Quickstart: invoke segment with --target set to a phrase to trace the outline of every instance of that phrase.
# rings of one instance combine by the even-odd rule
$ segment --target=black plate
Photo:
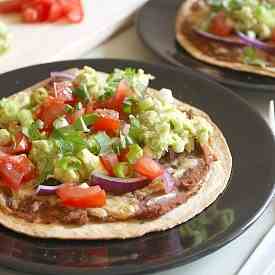
[[[130,61],[100,59],[98,60],[86,60],[59,62],[29,67],[4,74],[0,76],[0,84],[2,95],[7,96],[47,77],[51,71],[74,67],[80,67],[87,63],[99,70],[109,72],[115,67],[124,67],[128,66],[141,68],[157,77],[151,84],[156,89],[163,87],[171,88],[177,98],[201,108],[208,113],[222,130],[227,139],[233,155],[233,171],[228,188],[220,198],[200,215],[188,222],[171,230],[165,232],[149,234],[140,238],[122,241],[65,241],[32,239],[0,227],[0,264],[22,271],[27,271],[46,274],[85,274],[110,275],[146,273],[182,265],[195,260],[216,250],[229,242],[245,231],[262,213],[271,199],[275,174],[275,146],[273,137],[270,130],[264,120],[241,99],[228,90],[217,84],[198,76],[190,70],[173,70],[165,67]]]
[[[158,55],[167,61],[180,67],[189,67],[209,76],[211,78],[227,85],[252,89],[268,90],[275,91],[275,80],[270,77],[261,76],[249,73],[235,71],[211,65],[195,59],[190,55],[176,42],[175,35],[175,20],[178,7],[184,0],[151,0],[139,11],[136,23],[138,34],[146,45]]]

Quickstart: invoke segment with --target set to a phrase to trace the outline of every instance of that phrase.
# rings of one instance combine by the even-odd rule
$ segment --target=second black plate
[[[184,0],[151,0],[139,11],[136,23],[138,34],[146,45],[158,55],[168,62],[183,68],[185,66],[196,70],[210,77],[215,80],[228,85],[236,87],[240,87],[252,89],[275,91],[275,79],[250,73],[240,72],[207,64],[193,58],[176,42],[175,35],[175,24],[177,9]]]

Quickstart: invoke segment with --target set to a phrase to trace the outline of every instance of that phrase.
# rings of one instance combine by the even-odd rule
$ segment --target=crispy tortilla
[[[215,201],[225,188],[228,182],[230,176],[232,165],[232,160],[229,148],[222,133],[206,114],[198,109],[177,100],[176,103],[179,109],[184,110],[191,110],[195,113],[204,117],[214,126],[214,134],[212,142],[212,147],[219,160],[212,163],[210,171],[198,193],[191,197],[183,204],[164,215],[156,219],[150,220],[130,220],[118,222],[110,222],[90,223],[83,225],[42,224],[36,223],[31,223],[21,218],[13,216],[9,209],[0,207],[0,224],[14,231],[35,237],[45,238],[68,239],[85,239],[89,240],[102,239],[124,239],[138,237],[150,232],[159,231],[163,231],[173,227],[186,221],[198,214]],[[33,87],[38,87],[42,84],[46,84],[47,80],[12,96],[23,97],[30,93]],[[158,91],[150,89],[150,93],[157,93]]]
[[[266,76],[275,77],[275,68],[269,67],[263,68],[258,66],[246,64],[238,62],[232,62],[222,61],[215,58],[207,55],[201,51],[196,47],[194,45],[190,39],[182,32],[181,27],[184,21],[191,15],[192,11],[192,5],[198,0],[187,0],[182,3],[179,9],[176,18],[176,38],[180,45],[190,54],[195,58],[207,63],[218,66],[227,68],[238,71],[250,72],[253,73]]]

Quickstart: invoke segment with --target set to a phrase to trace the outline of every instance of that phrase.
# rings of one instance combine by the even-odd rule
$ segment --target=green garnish
[[[100,149],[101,149],[100,145],[96,139],[95,136],[90,136],[87,141],[88,144],[88,148],[93,154],[98,155],[100,153]]]
[[[74,109],[71,105],[67,104],[65,107],[65,112],[71,114],[73,113]]]
[[[75,88],[72,90],[74,95],[75,95],[81,100],[85,101],[89,101],[91,99],[90,96],[88,89],[86,85],[82,85],[81,87],[77,88]]]
[[[25,127],[22,128],[23,133],[32,140],[37,140],[45,138],[45,135],[40,132],[39,130],[43,129],[43,121],[39,120],[37,120],[31,124],[30,127],[27,128]]]
[[[87,141],[83,138],[83,134],[79,131],[73,130],[75,129],[68,128],[64,127],[66,128],[56,129],[54,130],[51,137],[54,140],[60,154],[65,155],[75,154],[82,150],[83,149],[88,147]]]
[[[97,120],[98,116],[96,113],[90,113],[92,114],[87,114],[83,116],[83,119],[86,125],[89,126],[91,125]]]
[[[82,115],[81,117],[79,117],[73,125],[74,129],[82,132],[88,132],[90,131]]]

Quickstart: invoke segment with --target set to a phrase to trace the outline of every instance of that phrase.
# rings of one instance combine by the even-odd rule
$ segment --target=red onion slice
[[[174,188],[175,184],[175,182],[173,178],[170,173],[169,173],[167,169],[166,169],[162,176],[159,177],[159,179],[163,181],[164,185],[164,188],[166,193],[170,193]]]
[[[149,181],[149,180],[144,177],[132,178],[126,178],[128,179],[112,177],[98,173],[94,172],[96,173],[93,173],[89,182],[89,185],[94,186],[94,185],[98,185],[103,189],[108,192],[118,195],[126,193],[136,191],[134,190],[140,189],[148,185]]]
[[[51,72],[50,75],[51,79],[54,81],[58,80],[63,81],[71,81],[75,79],[73,78],[75,78],[78,71],[77,69],[70,69],[72,70],[63,71],[59,71]]]
[[[236,36],[224,37],[218,36],[214,34],[200,30],[196,28],[193,28],[193,30],[194,32],[202,37],[209,39],[213,41],[222,43],[227,44],[233,46],[245,46],[247,43],[240,39]]]
[[[39,185],[36,191],[36,195],[51,195],[55,194],[57,189],[60,187],[59,185],[55,186]]]
[[[247,46],[252,46],[259,49],[272,53],[275,53],[275,44],[267,43],[254,38],[252,38],[240,32],[237,32],[237,34],[244,43],[246,43]]]

